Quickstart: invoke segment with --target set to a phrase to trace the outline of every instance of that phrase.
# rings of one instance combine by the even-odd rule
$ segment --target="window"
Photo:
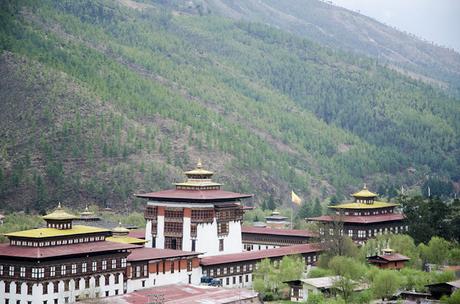
[[[114,278],[114,282],[115,284],[119,284],[119,282],[120,274],[118,273],[116,274],[115,274]]]
[[[25,277],[26,271],[25,267],[20,267],[20,277]]]
[[[110,281],[110,276],[109,275],[105,275],[104,279],[105,277],[105,285],[108,286]]]
[[[148,276],[148,265],[146,264],[144,265],[143,266],[143,274],[144,276]]]
[[[187,261],[187,271],[192,271],[192,267],[193,263],[192,265],[192,260],[190,259],[188,260]]]
[[[104,260],[102,262],[102,270],[106,270],[107,268],[107,262],[108,261]]]
[[[219,239],[219,251],[224,251],[224,239]]]
[[[353,230],[348,230],[348,235],[349,237],[353,237]]]
[[[31,283],[27,284],[27,293],[28,295],[32,295],[33,289],[33,284],[29,284]]]
[[[16,282],[16,294],[21,294],[21,283],[20,282]]]
[[[3,265],[0,265],[0,275],[3,275]]]
[[[48,287],[49,283],[48,282],[44,282],[43,284],[42,282],[42,294],[44,295],[48,294]]]
[[[69,291],[69,287],[70,283],[69,280],[65,280],[64,283],[64,291]]]
[[[217,267],[216,274],[218,276],[220,276],[221,271],[220,270],[222,269],[218,268]]]
[[[218,235],[223,235],[228,234],[229,230],[229,226],[227,222],[219,222],[218,225]]]
[[[86,273],[87,271],[87,263],[85,262],[83,263],[82,264],[82,273]]]
[[[245,282],[248,282],[249,280],[249,275],[246,274],[245,277]]]
[[[239,283],[241,284],[243,281],[241,274],[239,277]]]
[[[100,276],[96,276],[95,279],[95,286],[98,287],[100,286]]]
[[[194,252],[196,251],[196,240],[192,240],[191,243],[191,251]]]
[[[90,286],[90,278],[88,277],[84,279],[85,281],[85,289],[88,289]]]
[[[232,265],[230,268],[230,273],[232,274],[234,270],[234,268]]]
[[[66,275],[66,265],[61,265],[61,275]]]
[[[226,285],[229,285],[230,284],[230,280],[229,279],[231,278],[227,277],[226,280]]]
[[[116,268],[116,259],[112,259],[112,269]]]
[[[14,266],[9,266],[9,276],[14,276]]]
[[[55,276],[56,272],[56,267],[55,266],[51,266],[50,269],[50,276],[53,277]]]
[[[95,271],[97,271],[97,261],[93,261],[92,264],[92,269],[93,273]]]
[[[77,270],[77,265],[76,264],[72,264],[72,274],[76,274]]]
[[[141,268],[139,265],[135,267],[135,277],[140,277],[141,275]]]
[[[42,268],[39,268],[38,271],[38,277],[40,278],[44,278],[44,274],[45,270],[42,266]]]
[[[58,293],[59,291],[59,283],[57,280],[55,283],[54,281],[53,287],[53,291],[54,293]]]
[[[121,266],[122,268],[126,267],[126,260],[127,262],[126,258],[122,258],[121,261]]]
[[[236,284],[236,277],[233,277],[232,280],[233,284]]]
[[[11,283],[7,281],[5,281],[5,293],[9,293],[10,291],[10,285]]]

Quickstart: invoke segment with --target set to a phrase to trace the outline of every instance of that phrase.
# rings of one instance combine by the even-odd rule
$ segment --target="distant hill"
[[[264,23],[309,39],[325,46],[368,56],[376,59],[381,63],[410,76],[447,89],[452,93],[460,97],[460,54],[448,48],[437,46],[391,27],[358,13],[330,4],[326,1],[310,0],[201,0],[197,1],[172,1],[174,7],[185,11],[218,14],[238,20]]]
[[[182,179],[183,170],[192,168],[200,156],[207,167],[215,171],[226,189],[257,194],[254,203],[270,198],[281,204],[288,204],[290,189],[294,190],[307,200],[332,196],[343,197],[366,181],[381,194],[393,193],[402,186],[417,187],[430,175],[448,183],[460,181],[460,100],[448,96],[444,91],[381,66],[375,60],[333,49],[266,25],[205,14],[192,14],[154,2],[143,3],[126,0],[46,1],[5,1],[0,4],[0,192],[1,208],[45,210],[59,200],[76,207],[91,202],[116,208],[137,208],[142,202],[133,198],[132,193],[171,187],[171,183]]]

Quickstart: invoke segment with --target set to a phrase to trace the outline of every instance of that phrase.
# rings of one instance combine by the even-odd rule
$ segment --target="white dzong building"
[[[230,192],[221,190],[221,184],[212,181],[213,172],[203,169],[200,160],[195,169],[184,173],[187,178],[185,182],[175,184],[174,189],[142,194],[136,194],[137,197],[146,198],[148,202],[145,210],[146,226],[146,247],[172,249],[199,252],[206,256],[234,253],[242,252],[241,226],[243,213],[242,199],[253,197],[252,195]]]

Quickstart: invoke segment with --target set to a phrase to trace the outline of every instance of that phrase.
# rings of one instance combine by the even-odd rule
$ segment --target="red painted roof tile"
[[[141,239],[145,239],[145,229],[138,229],[134,230],[130,230],[128,234],[129,237],[132,237]]]
[[[229,254],[214,256],[205,257],[201,259],[201,265],[206,266],[213,265],[230,263],[243,261],[256,260],[260,260],[266,258],[283,257],[281,256],[300,254],[314,252],[321,252],[322,250],[320,244],[300,244],[298,245],[293,245],[270,249],[254,251],[246,251],[241,253]]]
[[[148,248],[140,248],[138,249],[134,249],[130,254],[127,259],[129,261],[135,261],[152,260],[166,258],[182,257],[193,256],[197,256],[201,253],[193,252],[189,252],[185,251],[168,249]]]
[[[360,216],[353,216],[347,215],[339,217],[339,216],[324,215],[319,217],[309,218],[307,220],[314,221],[321,221],[330,222],[337,221],[340,217],[340,220],[346,223],[359,223],[363,224],[374,223],[389,221],[396,221],[405,219],[405,216],[402,214],[397,213],[393,214],[376,215]]]
[[[163,201],[219,201],[234,200],[252,197],[254,195],[247,194],[243,194],[232,192],[220,190],[185,190],[169,189],[171,190],[166,190],[155,192],[140,194],[136,194],[134,195],[141,198],[145,198]]]
[[[83,243],[67,245],[63,245],[43,247],[14,246],[9,244],[0,244],[0,256],[7,257],[14,257],[25,258],[40,259],[44,258],[57,257],[88,253],[93,253],[107,251],[114,251],[118,250],[138,248],[143,247],[138,245],[126,244],[103,241],[99,241],[97,242]]]
[[[289,236],[308,237],[318,237],[317,233],[310,231],[306,230],[294,229],[278,229],[274,228],[260,227],[242,226],[242,233],[260,234],[271,235]]]

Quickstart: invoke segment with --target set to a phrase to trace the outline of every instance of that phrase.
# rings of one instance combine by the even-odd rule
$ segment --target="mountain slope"
[[[199,1],[175,1],[175,8],[194,12],[197,7],[203,12],[221,15],[235,19],[264,23],[309,39],[326,46],[365,55],[377,59],[380,63],[387,64],[394,69],[417,79],[445,88],[458,95],[460,94],[460,54],[452,50],[434,45],[355,12],[317,0],[201,0]]]
[[[228,189],[257,194],[256,203],[270,196],[287,204],[289,189],[295,189],[306,198],[345,194],[366,180],[383,192],[399,187],[401,182],[414,186],[429,173],[454,181],[458,181],[460,112],[457,100],[449,98],[441,91],[381,67],[373,61],[333,51],[292,35],[258,24],[232,21],[212,16],[177,15],[152,4],[135,6],[136,2],[84,1],[76,3],[72,1],[12,1],[2,4],[0,34],[1,57],[0,67],[2,174],[1,201],[11,209],[32,208],[42,210],[61,200],[80,205],[95,200],[98,204],[132,208],[139,202],[132,198],[131,193],[163,188],[180,179],[182,170],[191,168],[200,155]]]

